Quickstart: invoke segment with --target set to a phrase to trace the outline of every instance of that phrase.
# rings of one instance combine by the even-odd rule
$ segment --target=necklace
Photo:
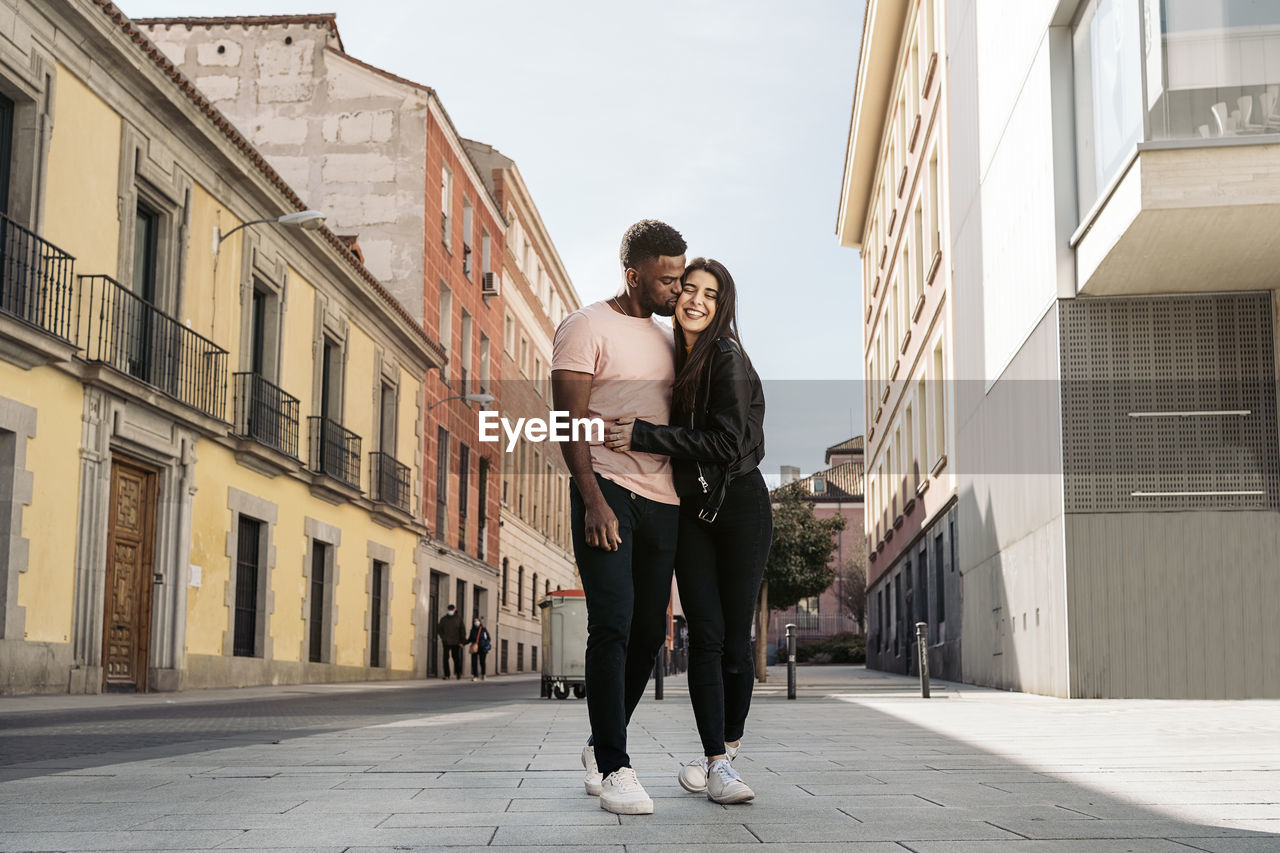
[[[626,316],[631,317],[630,313],[620,305],[616,296],[611,299],[611,300],[621,313]]]

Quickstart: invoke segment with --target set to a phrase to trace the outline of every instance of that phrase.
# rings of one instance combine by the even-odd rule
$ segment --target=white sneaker
[[[708,769],[706,788],[708,799],[721,804],[743,803],[754,798],[754,793],[741,779],[727,759],[718,759],[711,763]]]
[[[600,808],[616,814],[631,814],[636,815],[653,813],[653,802],[639,782],[633,769],[629,767],[624,767],[615,771],[603,780],[601,787]]]
[[[594,755],[594,749],[592,745],[588,745],[583,748],[581,755],[582,764],[586,772],[584,782],[584,787],[587,795],[600,796],[602,789],[602,776],[598,768]]]
[[[678,776],[679,783],[683,789],[691,793],[705,793],[707,786],[707,760],[705,756],[681,766]]]

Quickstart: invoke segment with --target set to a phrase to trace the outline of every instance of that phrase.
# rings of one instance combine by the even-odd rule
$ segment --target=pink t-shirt
[[[674,335],[667,319],[664,324],[655,318],[635,318],[617,312],[605,302],[594,302],[565,317],[554,337],[552,369],[587,373],[593,376],[587,417],[600,417],[608,426],[618,417],[632,417],[663,426],[669,423],[671,391],[674,380]],[[680,503],[673,484],[670,457],[637,452],[618,452],[592,441],[590,448],[594,472],[614,483],[651,500],[667,504]]]

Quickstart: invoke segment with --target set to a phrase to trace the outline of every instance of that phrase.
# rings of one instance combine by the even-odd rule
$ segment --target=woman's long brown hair
[[[691,350],[686,352],[687,343],[683,329],[677,320],[674,328],[676,346],[675,363],[677,373],[673,391],[673,424],[679,416],[681,424],[694,409],[704,389],[709,361],[712,357],[717,340],[728,337],[741,344],[738,334],[736,319],[736,291],[733,279],[725,266],[717,260],[698,257],[692,260],[683,272],[682,280],[686,279],[691,271],[702,270],[715,277],[718,286],[715,314],[710,324],[699,335]]]

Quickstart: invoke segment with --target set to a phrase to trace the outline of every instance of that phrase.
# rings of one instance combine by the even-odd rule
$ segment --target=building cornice
[[[867,215],[895,78],[896,62],[908,9],[914,0],[868,0],[861,37],[858,68],[835,232],[841,245],[861,250]]]

